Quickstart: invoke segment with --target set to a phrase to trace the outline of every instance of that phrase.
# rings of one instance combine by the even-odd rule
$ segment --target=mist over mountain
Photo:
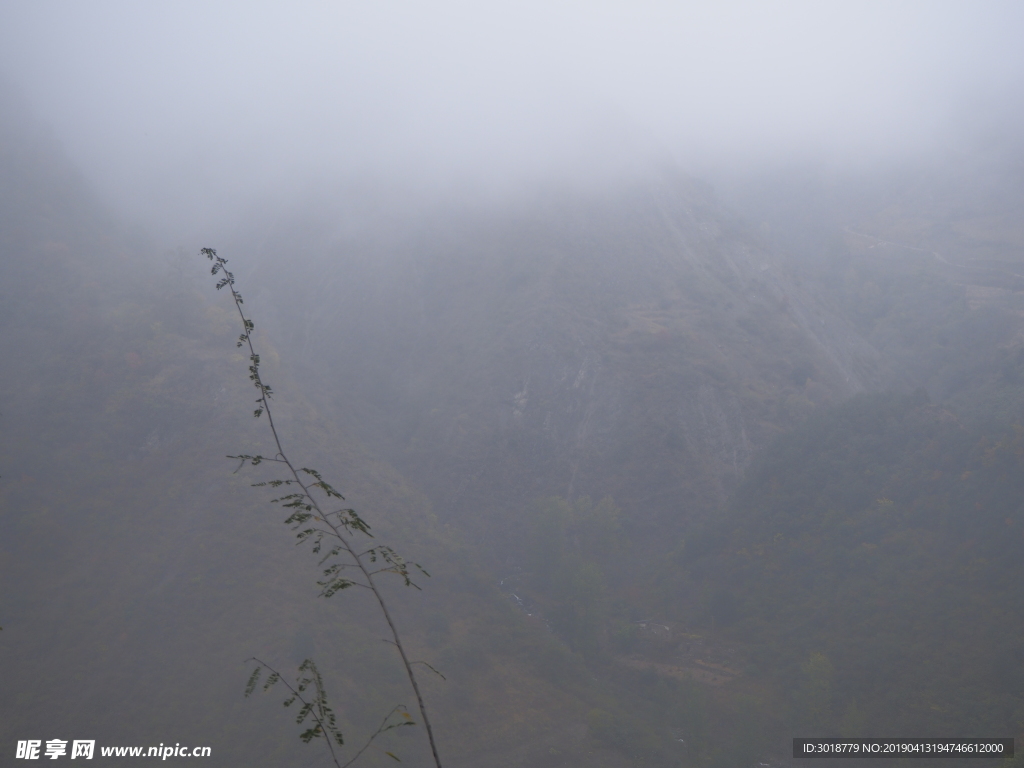
[[[242,696],[253,655],[292,673],[307,657],[317,660],[351,756],[394,705],[412,700],[372,600],[355,588],[319,601],[321,572],[269,502],[273,462],[240,469],[227,455],[276,452],[255,407],[231,299],[215,289],[199,247],[216,247],[239,280],[286,450],[336,484],[381,542],[426,567],[421,590],[388,585],[395,621],[416,660],[445,766],[783,766],[796,736],[1023,737],[1024,539],[1024,146],[1020,142],[1018,6],[767,7],[576,7],[355,9],[211,6],[208,11],[102,3],[97,11],[61,4],[13,7],[0,37],[0,569],[0,751],[30,739],[96,739],[98,745],[206,744],[214,766],[332,764],[321,739],[306,745],[277,694]],[[357,764],[432,765],[420,726],[388,732]]]
[[[625,502],[635,525],[705,516],[721,504],[756,450],[814,408],[881,385],[888,374],[881,357],[832,306],[800,287],[785,264],[754,229],[718,205],[710,188],[677,173],[668,173],[607,192],[584,194],[560,190],[505,211],[441,210],[421,219],[393,220],[382,237],[374,227],[347,234],[294,225],[266,235],[252,253],[257,307],[275,307],[281,342],[295,353],[295,361],[331,382],[328,397],[395,461],[428,487],[446,514],[470,522],[480,508],[495,504],[509,514],[529,496],[610,495]],[[285,250],[296,255],[284,262],[272,256]]]
[[[1009,121],[1019,125],[1022,55],[1017,40],[1024,13],[1016,3],[992,2],[969,7],[947,2],[870,3],[827,7],[805,1],[772,6],[728,1],[711,8],[691,3],[528,3],[484,8],[471,3],[409,4],[401,9],[308,3],[296,10],[272,3],[138,4],[115,0],[88,7],[59,1],[10,5],[0,37],[0,68],[45,120],[107,202],[142,222],[171,249],[192,237],[220,235],[226,222],[255,204],[279,209],[295,201],[310,184],[360,178],[435,197],[506,198],[551,178],[589,183],[635,175],[637,168],[670,160],[702,177],[724,167],[741,170],[808,160],[854,169],[887,166],[986,137]]]

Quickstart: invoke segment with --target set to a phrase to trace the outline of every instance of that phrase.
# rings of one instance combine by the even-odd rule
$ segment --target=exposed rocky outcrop
[[[281,334],[318,375],[328,377],[338,410],[433,498],[440,512],[473,528],[514,527],[515,510],[539,495],[611,495],[621,501],[633,525],[642,528],[714,513],[759,446],[818,407],[882,385],[886,373],[879,355],[852,326],[799,283],[759,236],[721,208],[708,189],[686,177],[668,174],[612,193],[552,195],[502,214],[450,213],[388,229],[386,235],[321,233],[313,242],[289,245],[322,257],[297,264],[275,264],[275,238],[266,239],[260,272],[266,304],[332,308],[314,327],[283,315]]]

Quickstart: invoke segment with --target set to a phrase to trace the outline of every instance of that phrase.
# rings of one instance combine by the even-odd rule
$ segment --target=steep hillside
[[[726,198],[761,230],[789,273],[834,307],[880,353],[894,375],[890,382],[908,391],[922,385],[936,402],[947,403],[969,422],[1010,422],[1024,418],[1024,392],[1018,384],[1024,357],[1024,255],[1018,230],[1024,203],[1024,166],[1018,138],[1012,141],[919,162],[885,172],[829,174],[817,168],[787,169],[723,183]]]
[[[558,193],[496,213],[477,210],[392,217],[385,228],[366,223],[384,215],[370,204],[326,226],[285,228],[262,238],[256,272],[264,305],[280,307],[274,335],[321,385],[325,403],[425,489],[442,521],[489,558],[488,569],[523,610],[542,619],[604,680],[630,672],[663,682],[700,680],[760,747],[781,753],[794,728],[851,733],[873,728],[1017,732],[1020,720],[1011,669],[1019,652],[1005,631],[1021,595],[1015,573],[1015,425],[1024,417],[1024,304],[1012,278],[1013,243],[999,240],[1003,264],[961,232],[954,246],[984,265],[972,269],[953,259],[953,234],[993,200],[936,171],[945,185],[907,174],[881,195],[879,180],[818,196],[799,217],[779,211],[755,229],[729,213],[702,184],[671,174],[610,193]],[[929,220],[929,239],[900,240],[899,209]],[[1008,194],[993,208],[992,231],[1010,226],[1020,201]],[[917,393],[840,405],[854,394],[888,389]],[[782,188],[779,203],[797,207],[818,193]],[[810,700],[828,682],[828,701]]]
[[[740,649],[735,661],[750,675],[788,691],[791,727],[817,733],[994,733],[1019,734],[1024,728],[1024,644],[1022,577],[1024,449],[1021,426],[984,431],[966,429],[950,411],[928,404],[923,392],[913,396],[863,396],[807,422],[763,454],[722,520],[692,533],[664,573],[665,598],[675,606],[674,617]]]
[[[745,766],[780,758],[795,731],[1020,733],[1020,460],[1024,389],[1024,307],[1017,284],[1012,173],[995,194],[973,195],[971,185],[907,182],[888,195],[823,196],[798,220],[777,211],[751,227],[693,179],[669,173],[603,190],[550,189],[500,206],[419,207],[354,195],[256,224],[226,249],[255,320],[284,438],[301,462],[322,469],[385,540],[428,567],[423,593],[397,588],[392,598],[413,652],[446,674],[423,680],[447,766]],[[159,264],[111,222],[65,159],[9,97],[0,122],[0,438],[0,750],[26,738],[96,738],[102,745],[183,743],[213,746],[217,765],[295,765],[326,760],[315,744],[304,748],[275,696],[242,699],[249,655],[293,667],[310,655],[321,665],[344,732],[356,741],[394,704],[408,699],[372,605],[349,593],[318,602],[315,563],[282,526],[251,471],[236,473],[224,455],[267,450],[229,304],[202,280],[205,261],[186,251]],[[423,765],[418,729],[391,740],[407,765]]]
[[[256,655],[288,671],[310,655],[318,661],[349,744],[357,744],[395,703],[410,702],[373,606],[355,594],[317,601],[315,561],[279,523],[283,515],[249,484],[266,476],[257,472],[235,473],[225,454],[267,450],[267,436],[251,415],[253,398],[232,312],[199,277],[207,265],[197,256],[181,256],[160,268],[109,223],[57,149],[10,119],[3,135],[2,333],[0,337],[0,617],[0,747],[9,757],[21,739],[95,739],[99,746],[210,745],[215,766],[328,764],[320,745],[303,746],[277,694],[243,700],[248,657]],[[718,752],[716,734],[731,727],[731,712],[690,684],[594,675],[562,639],[510,602],[459,529],[438,523],[429,500],[307,399],[287,357],[260,333],[267,377],[278,392],[277,413],[283,435],[299,460],[323,470],[372,524],[376,535],[429,568],[422,593],[396,586],[391,598],[413,653],[441,669],[446,682],[427,673],[423,682],[446,765],[521,766],[669,764],[679,759],[678,724],[684,718],[692,762]],[[397,751],[406,765],[425,765],[421,730],[404,729],[384,747]],[[362,764],[391,764],[381,751]]]
[[[259,301],[278,308],[278,339],[321,380],[324,391],[368,438],[430,495],[442,519],[472,530],[478,541],[513,534],[516,511],[541,495],[614,497],[639,537],[662,543],[692,519],[710,514],[721,505],[756,450],[816,408],[883,384],[886,373],[877,352],[842,317],[788,276],[758,236],[718,206],[709,190],[686,177],[670,174],[608,193],[555,192],[496,213],[478,209],[404,218],[380,228],[342,221],[336,228],[286,228],[262,238],[258,256]]]

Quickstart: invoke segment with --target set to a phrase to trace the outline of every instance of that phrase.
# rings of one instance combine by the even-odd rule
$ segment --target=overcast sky
[[[721,161],[748,162],[806,154],[850,161],[904,155],[946,140],[971,122],[971,114],[1017,102],[1024,73],[1024,2],[1018,2],[593,2],[184,2],[57,2],[0,0],[0,74],[18,87],[102,193],[129,215],[186,227],[229,200],[293,193],[315,178],[385,177],[432,189],[470,184],[489,189],[588,168],[608,173],[670,158],[689,169]]]

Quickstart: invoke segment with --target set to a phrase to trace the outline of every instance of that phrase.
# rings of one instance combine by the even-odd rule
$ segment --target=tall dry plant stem
[[[361,550],[354,542],[359,535],[373,538],[369,526],[353,509],[344,508],[326,511],[325,507],[334,499],[344,501],[344,497],[322,478],[317,470],[295,465],[286,454],[273,418],[270,402],[273,393],[271,387],[263,382],[260,372],[260,359],[251,340],[255,324],[244,314],[242,297],[236,289],[234,276],[226,267],[227,261],[209,247],[200,251],[213,263],[211,275],[222,275],[216,287],[229,289],[244,328],[235,346],[249,348],[250,377],[259,393],[254,416],[266,415],[276,450],[274,457],[246,454],[228,457],[240,461],[239,468],[247,463],[253,466],[266,462],[282,464],[288,470],[286,479],[263,482],[253,485],[298,489],[272,501],[291,511],[285,522],[296,530],[299,541],[312,541],[312,552],[319,554],[323,545],[329,545],[319,564],[324,565],[321,596],[328,597],[348,587],[362,587],[371,590],[392,637],[389,641],[397,650],[416,699],[419,712],[427,734],[435,767],[442,767],[427,711],[413,667],[419,663],[436,672],[427,662],[410,660],[375,577],[386,572],[399,576],[406,586],[419,587],[413,582],[410,567],[429,577],[422,567],[403,558],[390,547],[380,544]],[[333,713],[327,705],[319,673],[309,659],[301,668],[296,689],[285,683],[292,694],[285,705],[300,701],[298,723],[310,716],[314,725],[300,737],[307,742],[322,735],[326,738],[334,763],[342,768],[331,742],[332,736],[339,746],[344,742],[334,723]],[[366,746],[378,735],[395,727],[414,724],[400,705],[393,710]],[[253,691],[263,668],[270,671],[264,691],[280,680],[280,674],[259,659],[253,659],[257,664],[246,690],[246,696]],[[312,701],[307,702],[300,694],[310,686],[316,691]],[[394,723],[388,722],[396,711],[406,719]],[[314,495],[315,490],[325,498],[319,501]],[[365,751],[365,745],[353,760]]]

